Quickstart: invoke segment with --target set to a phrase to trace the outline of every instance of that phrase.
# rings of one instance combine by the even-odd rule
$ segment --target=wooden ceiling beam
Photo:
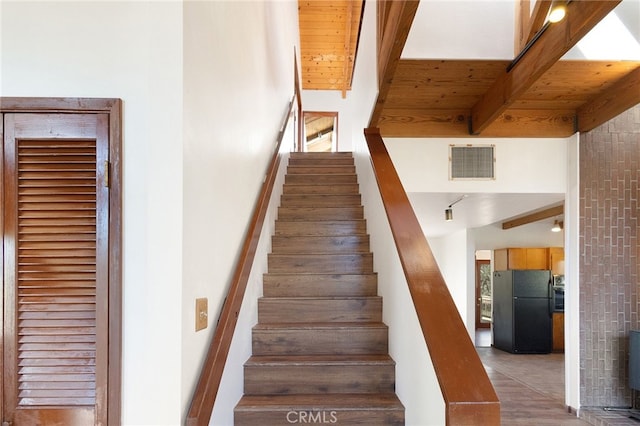
[[[604,91],[597,97],[581,107],[577,112],[577,129],[581,132],[587,132],[604,123],[640,103],[640,65],[637,68],[618,81],[610,88]]]
[[[346,92],[350,87],[351,82],[351,78],[352,73],[349,71],[353,68],[350,67],[351,47],[352,18],[353,16],[353,2],[349,1],[347,4],[347,9],[345,27],[344,55],[345,59],[343,65],[342,89],[341,91],[343,100],[346,96]]]
[[[521,51],[526,37],[525,34],[527,31],[526,29],[530,20],[530,0],[521,0],[515,1],[514,30],[514,49],[516,54]]]
[[[385,137],[437,137],[477,137],[469,134],[466,118],[469,114],[469,109],[427,110],[385,108],[378,124],[381,134]],[[538,110],[528,109],[511,109],[505,111],[483,131],[482,137],[568,137],[575,133],[575,110],[542,109]]]
[[[543,26],[546,20],[547,16],[552,4],[552,0],[539,0],[535,1],[533,10],[531,12],[531,0],[520,0],[516,5],[516,19],[515,28],[516,28],[515,51],[516,55],[523,50],[527,44]]]
[[[564,205],[554,207],[540,211],[518,218],[505,222],[501,225],[503,230],[509,229],[526,224],[535,222],[555,216],[559,216],[564,214]]]
[[[388,93],[408,35],[419,4],[419,0],[409,0],[405,1],[394,1],[383,5],[387,11],[385,21],[380,23],[382,25],[378,55],[378,74],[379,90],[378,95],[370,121],[369,127],[377,127],[378,120],[380,119]]]
[[[517,53],[518,53],[525,47],[527,43],[531,41],[537,32],[543,27],[552,4],[552,0],[537,0],[534,5],[534,8],[528,21],[524,33],[523,43]]]
[[[472,108],[469,129],[472,134],[480,134],[497,118],[520,96],[525,92],[550,68],[603,18],[619,4],[621,0],[573,1],[567,5],[567,15],[563,21],[550,25],[511,68],[504,71],[490,88]]]

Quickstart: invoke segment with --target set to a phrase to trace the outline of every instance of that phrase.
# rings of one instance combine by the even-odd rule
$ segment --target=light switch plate
[[[198,331],[207,328],[208,324],[208,298],[196,298],[195,321],[195,331]]]

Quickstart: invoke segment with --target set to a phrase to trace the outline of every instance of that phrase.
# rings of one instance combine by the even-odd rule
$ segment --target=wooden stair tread
[[[298,274],[276,273],[267,273],[263,275],[263,289],[265,298],[271,296],[298,297],[313,297],[333,295],[334,296],[373,296],[377,295],[377,274],[373,273],[365,274]]]
[[[306,184],[296,184],[288,183],[283,185],[283,194],[359,194],[359,186],[357,183],[341,184],[324,184],[320,185]]]
[[[281,194],[281,206],[291,207],[306,206],[324,206],[328,207],[341,206],[362,206],[360,194]]]
[[[252,328],[257,331],[279,331],[283,329],[298,330],[319,330],[352,329],[387,329],[386,323],[378,322],[364,322],[360,323],[356,322],[324,322],[314,323],[292,322],[290,323],[258,323]]]
[[[370,277],[372,279],[377,279],[377,273],[373,272],[358,274],[323,273],[287,274],[289,273],[276,273],[268,272],[263,275],[275,278],[280,277],[289,280],[294,276],[298,275],[302,278],[315,278],[316,281],[323,280],[343,282],[346,284],[350,283],[354,281],[358,281],[362,278]]]
[[[296,365],[300,364],[311,365],[327,365],[332,364],[349,365],[376,364],[385,365],[390,363],[395,364],[395,361],[387,354],[373,354],[351,355],[345,355],[254,355],[249,358],[245,365],[249,364],[256,365],[274,365],[287,364]]]
[[[382,298],[378,296],[364,296],[362,297],[261,297],[258,301],[258,316],[259,322],[274,323],[316,323],[320,321],[325,322],[376,322],[382,320]]]
[[[352,254],[308,254],[304,253],[296,254],[287,254],[269,253],[267,259],[269,272],[286,273],[346,273],[353,274],[373,272],[373,258],[372,253],[367,252]]]
[[[350,151],[321,152],[302,152],[294,151],[290,153],[290,158],[314,158],[318,157],[323,158],[330,157],[328,158],[345,157],[353,157],[353,153]]]
[[[327,174],[331,174],[335,173],[340,174],[347,174],[356,172],[355,166],[351,164],[329,165],[325,164],[325,165],[320,164],[316,165],[310,164],[306,165],[302,165],[289,165],[287,168],[287,174],[321,174],[319,173]]]
[[[328,220],[332,221],[339,220],[351,220],[364,218],[364,211],[362,206],[330,206],[326,207],[322,206],[310,207],[312,206],[293,206],[289,207],[283,206],[279,207],[277,216],[278,220],[301,221],[319,221]]]
[[[275,235],[342,235],[347,235],[366,234],[366,222],[364,218],[359,219],[337,220],[329,220],[323,221],[315,220],[305,221],[285,220],[279,219],[275,221]]]
[[[382,299],[381,296],[375,295],[369,296],[284,296],[270,297],[264,296],[259,299],[262,300],[281,300],[289,303],[311,301],[353,301],[380,300]]]
[[[279,235],[272,236],[272,252],[281,254],[306,253],[312,254],[357,253],[365,253],[370,251],[369,237],[368,234],[359,234],[355,235],[291,235],[287,236]]]
[[[337,184],[357,184],[357,174],[353,173],[318,173],[314,174],[308,173],[298,173],[296,174],[287,174],[285,177],[285,185],[292,184],[318,185]]]
[[[348,205],[346,206],[280,206],[278,210],[278,217],[280,218],[281,214],[284,212],[307,213],[316,214],[320,212],[327,213],[333,213],[352,212],[362,214],[363,210],[363,206],[359,205]],[[359,217],[348,218],[348,220],[360,219],[364,216],[357,216]],[[311,216],[310,219],[313,220]]]
[[[293,408],[312,410],[335,408],[335,409],[352,410],[359,410],[363,409],[372,410],[380,409],[387,410],[391,409],[404,411],[404,407],[396,395],[392,393],[385,393],[381,394],[331,394],[321,395],[317,394],[285,395],[244,395],[236,407],[245,410],[279,410]]]

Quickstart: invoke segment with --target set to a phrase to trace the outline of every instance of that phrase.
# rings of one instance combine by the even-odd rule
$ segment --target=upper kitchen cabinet
[[[507,248],[503,249],[496,249],[494,252],[494,267],[496,271],[524,269],[527,270],[548,270],[550,257],[548,248]]]
[[[548,249],[549,253],[549,266],[552,271],[553,275],[564,275],[564,251],[563,247],[551,247]]]

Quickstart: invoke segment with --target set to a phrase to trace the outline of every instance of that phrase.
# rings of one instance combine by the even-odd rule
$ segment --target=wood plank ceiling
[[[578,131],[588,131],[640,102],[640,61],[580,61],[559,59],[618,4],[620,0],[588,1],[572,1],[567,6],[567,17],[558,24],[547,25],[541,32],[551,1],[538,0],[531,14],[520,13],[516,21],[519,36],[516,42],[524,52],[511,61],[491,60],[400,59],[402,51],[420,1],[378,1],[378,70],[379,94],[369,126],[378,128],[385,137],[566,137]],[[351,88],[337,72],[345,65],[331,60],[349,56],[349,70],[353,71],[352,50],[339,51],[345,25],[351,28],[352,38],[360,24],[352,20],[346,25],[344,19],[349,2],[361,5],[361,1],[299,0],[303,85],[305,89],[344,90]],[[337,34],[335,43],[321,43],[318,39],[333,33]],[[529,0],[520,0],[521,9],[529,10]],[[354,9],[350,16],[360,18],[362,14]]]
[[[360,0],[298,0],[302,81],[302,88],[306,90],[340,90],[344,99],[351,86],[359,35],[364,2]]]

